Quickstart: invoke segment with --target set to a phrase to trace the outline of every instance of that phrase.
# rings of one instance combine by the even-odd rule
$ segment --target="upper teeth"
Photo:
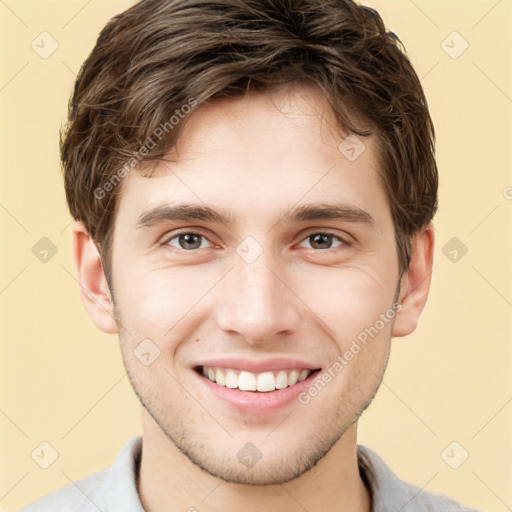
[[[243,391],[255,391],[266,392],[286,388],[306,379],[312,370],[281,370],[274,372],[268,371],[256,374],[250,372],[224,368],[215,368],[203,366],[202,371],[203,375],[219,385],[234,389],[237,388]]]

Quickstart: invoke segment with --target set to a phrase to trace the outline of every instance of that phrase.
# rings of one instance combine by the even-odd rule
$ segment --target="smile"
[[[244,414],[257,415],[270,415],[286,407],[291,407],[295,404],[300,404],[297,400],[298,395],[308,389],[321,374],[321,365],[307,360],[289,357],[276,357],[261,359],[225,356],[196,362],[191,368],[193,377],[200,391],[215,401],[237,411]]]
[[[273,371],[266,371],[259,373],[254,373],[247,371],[228,368],[202,366],[197,369],[205,377],[219,386],[244,391],[248,391],[269,392],[282,389],[293,386],[297,383],[305,380],[315,370],[307,369],[284,369]]]

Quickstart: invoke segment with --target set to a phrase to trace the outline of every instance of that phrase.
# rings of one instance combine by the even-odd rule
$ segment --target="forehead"
[[[260,219],[266,218],[270,221],[300,203],[345,203],[372,210],[378,216],[389,209],[379,175],[378,153],[373,136],[358,139],[341,131],[327,101],[320,91],[311,87],[281,88],[271,93],[252,93],[242,97],[216,100],[198,107],[188,118],[176,146],[167,155],[168,161],[158,163],[150,177],[136,171],[125,177],[118,205],[118,215],[133,222],[140,212],[158,204],[200,204],[230,212],[237,220],[257,214]]]

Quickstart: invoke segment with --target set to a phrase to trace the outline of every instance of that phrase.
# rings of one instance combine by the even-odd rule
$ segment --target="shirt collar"
[[[404,506],[415,497],[410,494],[408,489],[377,453],[365,446],[361,445],[357,445],[357,451],[358,461],[361,477],[365,483],[371,496],[372,504],[371,512],[377,512],[383,510],[388,510],[389,506],[400,503]]]
[[[108,511],[113,512],[119,510],[125,512],[144,512],[137,489],[137,480],[142,451],[142,436],[137,436],[132,438],[122,447],[115,460],[109,472],[109,476],[107,481]]]

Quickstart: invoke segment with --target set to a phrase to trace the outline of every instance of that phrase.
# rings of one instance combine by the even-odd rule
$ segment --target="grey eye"
[[[174,247],[185,250],[192,250],[202,248],[204,248],[203,242],[207,242],[205,237],[197,233],[182,233],[175,236],[168,241],[168,244]]]
[[[311,248],[316,249],[323,250],[338,246],[343,245],[343,241],[338,237],[332,234],[328,233],[322,233],[320,232],[309,235],[302,243],[309,242]],[[338,243],[334,246],[333,243]]]

